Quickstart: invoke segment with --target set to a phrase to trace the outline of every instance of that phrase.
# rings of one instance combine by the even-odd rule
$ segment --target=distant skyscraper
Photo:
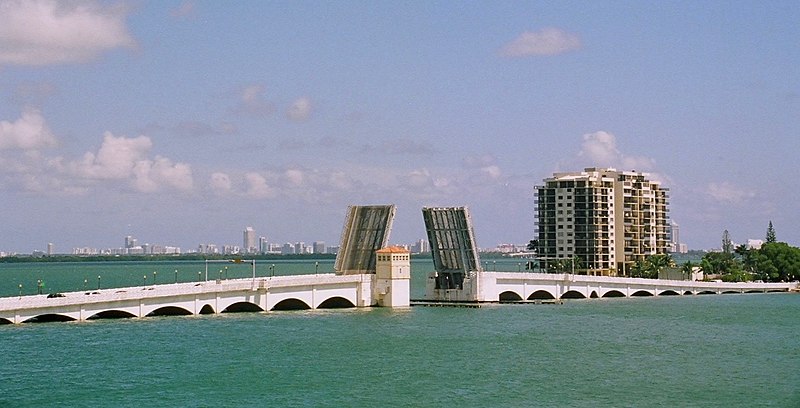
[[[258,249],[257,244],[255,230],[249,226],[244,229],[243,235],[243,247],[245,253],[256,253]]]
[[[538,250],[541,267],[559,260],[565,261],[577,257],[576,269],[580,268],[590,274],[617,275],[626,275],[636,261],[642,260],[649,255],[665,253],[668,245],[667,232],[668,215],[667,189],[661,187],[659,182],[648,180],[646,174],[633,171],[619,171],[607,168],[587,168],[584,172],[557,173],[551,178],[545,179],[545,185],[535,187],[536,203]]]
[[[137,246],[137,239],[130,235],[125,237],[125,248],[132,248]]]
[[[429,248],[428,241],[424,239],[419,239],[413,246],[413,252],[418,253],[424,253],[429,252]]]
[[[680,229],[679,224],[671,220],[669,231],[670,231],[669,236],[669,240],[672,252],[680,252]]]
[[[313,244],[313,253],[316,254],[324,254],[326,251],[326,245],[324,241],[315,241]]]
[[[269,251],[269,244],[266,238],[266,237],[261,236],[263,237],[259,237],[259,253],[268,253]]]

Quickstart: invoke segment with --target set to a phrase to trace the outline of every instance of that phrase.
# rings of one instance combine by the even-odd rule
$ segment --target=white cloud
[[[85,153],[83,159],[72,163],[72,172],[79,176],[92,179],[124,179],[130,177],[137,162],[145,159],[147,154],[152,147],[152,143],[149,137],[141,136],[135,138],[117,137],[110,133],[106,132],[101,146],[96,154],[91,152]]]
[[[416,169],[411,171],[407,174],[405,178],[406,182],[409,186],[416,187],[421,187],[426,186],[432,184],[432,179],[429,170],[425,169]]]
[[[344,191],[349,191],[353,189],[354,185],[353,181],[346,173],[339,171],[332,171],[329,175],[327,184],[337,190]]]
[[[183,191],[190,191],[193,187],[193,177],[190,165],[183,163],[174,163],[168,158],[157,156],[153,159],[147,158],[153,144],[148,136],[139,136],[134,138],[118,137],[106,131],[102,144],[96,153],[86,152],[81,160],[71,162],[66,166],[70,174],[80,179],[91,180],[130,180],[136,190],[142,192],[155,192],[167,187]]]
[[[574,50],[580,49],[582,45],[579,36],[575,34],[567,32],[557,28],[545,28],[535,32],[525,31],[518,37],[501,48],[500,55],[508,57],[545,56],[562,54]]]
[[[269,186],[265,177],[255,172],[250,172],[245,174],[245,179],[247,186],[247,195],[256,198],[266,198],[273,197],[275,193],[274,189]]]
[[[496,159],[493,155],[489,154],[482,154],[484,155],[473,156],[469,156],[465,157],[462,161],[463,165],[467,168],[478,168],[485,167],[496,163]]]
[[[238,112],[256,116],[266,116],[272,114],[275,110],[275,106],[264,98],[265,88],[262,84],[251,84],[242,89],[239,94],[239,105],[236,111]]]
[[[287,169],[285,173],[286,180],[291,184],[297,186],[302,185],[305,179],[303,170],[293,169]]]
[[[137,190],[141,192],[154,192],[160,190],[162,186],[167,186],[184,191],[190,191],[193,186],[193,181],[192,172],[190,166],[184,163],[172,163],[172,161],[163,157],[158,156],[153,160],[144,160],[137,162],[133,169],[134,179],[134,185]]]
[[[305,97],[301,97],[296,100],[288,109],[286,114],[289,119],[293,121],[299,122],[303,121],[308,120],[313,110],[313,106],[312,102],[309,98]]]
[[[481,168],[481,172],[486,175],[490,177],[492,179],[497,179],[501,177],[502,176],[502,172],[498,166],[494,165],[492,165]]]
[[[31,65],[42,65],[81,62],[87,61],[106,51],[121,47],[130,47],[134,45],[134,41],[128,32],[125,22],[127,11],[124,7],[104,5],[94,1],[62,2],[54,0],[35,0],[15,1],[11,0],[0,3],[0,64]]]
[[[397,176],[396,185],[383,183],[386,185],[391,185],[393,189],[398,187],[410,197],[427,200],[444,197],[453,193],[452,182],[448,177],[434,174],[426,167],[421,169],[414,169],[406,173]]]
[[[726,181],[727,182],[715,183],[709,183],[707,190],[708,194],[714,199],[720,202],[730,204],[740,204],[749,199],[755,197],[755,192],[735,185]]]
[[[500,168],[496,163],[496,159],[493,155],[487,154],[476,156],[467,156],[462,161],[464,167],[468,169],[476,169],[482,176],[486,176],[490,179],[498,179],[502,176],[502,172]]]
[[[224,173],[216,172],[211,175],[210,186],[216,194],[223,195],[229,193],[232,189],[232,184],[229,176]]]
[[[583,135],[583,141],[578,157],[586,162],[582,163],[589,167],[613,167],[622,170],[649,170],[653,168],[655,164],[654,160],[646,157],[629,156],[624,154],[617,148],[615,136],[611,133],[603,131],[596,132]]]
[[[0,150],[5,149],[21,149],[28,150],[56,146],[56,139],[47,126],[41,114],[38,110],[28,109],[22,113],[21,117],[16,122],[0,121]]]

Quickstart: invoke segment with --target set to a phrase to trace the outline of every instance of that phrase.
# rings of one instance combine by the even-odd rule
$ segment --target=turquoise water
[[[192,407],[241,406],[490,406],[757,406],[800,407],[800,296],[791,294],[745,295],[575,300],[559,305],[495,305],[477,309],[415,307],[407,310],[363,309],[249,313],[191,317],[166,317],[0,326],[0,406],[140,407],[146,405]],[[134,267],[102,265],[114,276],[112,269]],[[415,292],[424,279],[414,278]],[[5,279],[16,274],[4,269]]]

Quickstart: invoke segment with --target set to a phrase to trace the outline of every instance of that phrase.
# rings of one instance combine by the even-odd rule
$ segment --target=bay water
[[[562,407],[629,406],[755,406],[800,407],[800,296],[793,294],[750,294],[570,300],[558,305],[489,305],[478,309],[429,307],[317,310],[12,325],[0,325],[0,407],[56,406],[87,407],[355,406]],[[179,281],[205,278],[204,263],[112,263],[0,264],[0,295],[18,296],[18,281],[29,295],[36,287],[36,280],[43,279],[48,292],[78,290],[96,283],[98,273],[102,287],[144,284],[144,276],[165,283],[174,281],[177,268]],[[331,272],[332,260],[279,262],[257,265],[257,275]],[[412,297],[421,296],[430,262],[413,261]],[[229,278],[252,276],[248,265],[230,265]],[[508,262],[497,269],[515,270],[518,264]],[[211,275],[219,275],[220,265],[213,265]]]

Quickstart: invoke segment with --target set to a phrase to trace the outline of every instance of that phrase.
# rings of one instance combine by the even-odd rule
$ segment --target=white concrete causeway
[[[307,275],[281,276],[210,281],[195,283],[166,284],[63,293],[64,297],[49,298],[45,295],[21,296],[0,298],[0,324],[19,323],[34,321],[82,321],[101,318],[138,317],[168,315],[186,315],[213,314],[227,312],[356,307],[378,306],[386,289],[372,291],[383,286],[376,285],[375,274],[355,275],[311,274]]]
[[[436,290],[433,275],[429,276],[426,289],[426,300],[439,301],[473,302],[529,301],[559,299],[680,295],[693,295],[739,293],[761,293],[797,291],[800,286],[799,282],[781,283],[766,283],[744,282],[734,283],[668,280],[560,274],[505,272],[477,272],[469,275],[464,281],[463,289]]]

